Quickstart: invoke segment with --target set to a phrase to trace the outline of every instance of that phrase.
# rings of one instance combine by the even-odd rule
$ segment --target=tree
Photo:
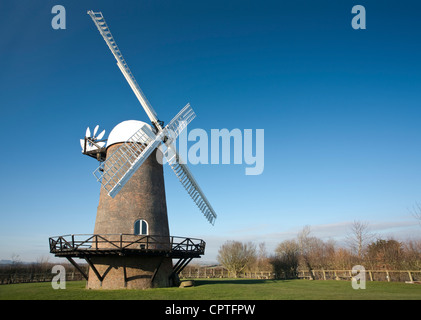
[[[349,249],[343,248],[341,247],[336,250],[334,260],[334,268],[336,269],[340,269],[344,270],[346,269],[350,269],[355,265],[356,265],[362,262],[360,261],[356,261],[356,256],[351,253]]]
[[[302,261],[303,259],[303,264],[310,270],[311,270],[311,266],[309,260],[309,256],[310,250],[309,245],[310,241],[309,236],[310,232],[310,226],[307,225],[303,227],[303,228],[298,234],[297,236],[298,248],[301,259]]]
[[[322,241],[315,237],[310,237],[311,229],[310,231],[310,226],[306,225],[297,235],[297,241],[299,250],[300,264],[301,266],[307,268],[310,272],[313,268],[313,265],[315,261],[314,257],[318,258],[314,251],[319,248]]]
[[[346,240],[350,248],[358,257],[361,261],[363,258],[364,250],[370,241],[372,241],[375,235],[370,232],[368,223],[366,222],[354,221],[350,228],[350,232],[347,237]]]
[[[405,265],[401,266],[406,269],[417,270],[421,269],[421,240],[419,239],[417,240],[407,240],[404,244],[403,242],[404,255],[405,255],[403,260]]]
[[[269,260],[265,242],[262,242],[258,244],[258,246],[257,257],[255,265],[254,263],[255,271],[266,271],[270,270],[271,265]]]
[[[298,268],[299,262],[300,251],[298,242],[294,240],[287,240],[280,243],[275,250],[275,256],[271,257],[270,261],[277,277],[279,277],[282,272],[286,278],[291,277],[296,277]]]
[[[302,230],[298,233],[297,238],[299,248],[300,252],[302,255],[306,255],[308,254],[310,250],[309,245],[310,241],[310,237],[309,236],[311,232],[310,227],[311,226],[305,225]]]
[[[421,206],[418,202],[413,206],[412,210],[410,210],[415,219],[419,220],[420,224],[421,222]]]
[[[380,239],[368,245],[367,255],[369,260],[374,268],[395,269],[399,269],[403,256],[403,248],[402,243],[392,239],[388,240]]]
[[[256,248],[254,244],[250,242],[246,243],[235,241],[227,241],[219,249],[217,258],[218,262],[222,264],[236,279],[239,273],[256,260]]]

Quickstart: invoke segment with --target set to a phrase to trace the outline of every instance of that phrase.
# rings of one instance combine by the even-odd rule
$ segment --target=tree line
[[[368,270],[421,270],[421,239],[415,240],[399,241],[392,238],[384,239],[370,232],[368,223],[356,221],[352,225],[344,245],[339,245],[333,240],[326,241],[311,235],[311,228],[306,226],[293,238],[280,242],[273,253],[268,253],[264,242],[257,245],[253,242],[227,241],[219,248],[217,259],[219,263],[227,269],[234,278],[243,272],[254,272],[271,270],[276,275],[292,278],[297,277],[299,270],[349,270],[356,265],[361,265]]]

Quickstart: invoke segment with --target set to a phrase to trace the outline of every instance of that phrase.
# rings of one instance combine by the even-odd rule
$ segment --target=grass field
[[[350,281],[328,281],[318,280],[314,281],[304,280],[256,280],[234,279],[201,279],[195,281],[195,286],[186,288],[163,288],[143,290],[86,290],[84,281],[66,283],[66,289],[54,290],[49,282],[41,283],[30,283],[6,285],[0,285],[0,300],[421,300],[421,285],[392,282],[366,282],[366,289],[353,290]]]

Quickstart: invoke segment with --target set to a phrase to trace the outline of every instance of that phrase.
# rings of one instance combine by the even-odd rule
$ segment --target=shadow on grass
[[[222,279],[224,280],[218,279],[200,279],[198,280],[194,280],[195,287],[196,286],[206,285],[223,284],[235,284],[240,285],[242,284],[246,285],[255,284],[263,284],[284,282],[286,283],[292,281],[290,280],[285,280],[263,279]]]

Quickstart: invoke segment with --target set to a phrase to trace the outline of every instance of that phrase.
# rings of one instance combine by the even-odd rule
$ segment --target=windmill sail
[[[134,93],[144,109],[153,124],[159,129],[161,129],[156,113],[148,101],[138,84],[127,64],[113,37],[109,28],[101,12],[88,11],[88,13],[91,17],[108,46],[117,61],[117,64]]]
[[[161,135],[156,136],[148,127],[144,126],[132,135],[133,136],[128,140],[106,159],[94,172],[97,179],[106,190],[113,199],[115,196],[141,165],[149,156],[159,144],[162,139]]]
[[[194,112],[189,103],[168,123],[168,124],[164,129],[166,132],[166,136],[171,140],[168,144],[177,138],[179,135],[195,117],[196,116]]]
[[[215,212],[201,189],[193,176],[191,172],[181,159],[178,153],[172,145],[168,148],[171,149],[175,156],[168,160],[170,166],[192,199],[196,204],[203,214],[208,221],[213,225],[217,216]]]
[[[188,193],[204,215],[207,220],[213,225],[217,216],[215,212],[193,176],[191,172],[181,159],[180,156],[172,143],[173,140],[176,139],[181,132],[195,117],[195,114],[189,103],[170,121],[170,123],[164,128],[174,134],[175,137],[171,137],[172,140],[166,143],[167,149],[164,154],[170,166]]]

